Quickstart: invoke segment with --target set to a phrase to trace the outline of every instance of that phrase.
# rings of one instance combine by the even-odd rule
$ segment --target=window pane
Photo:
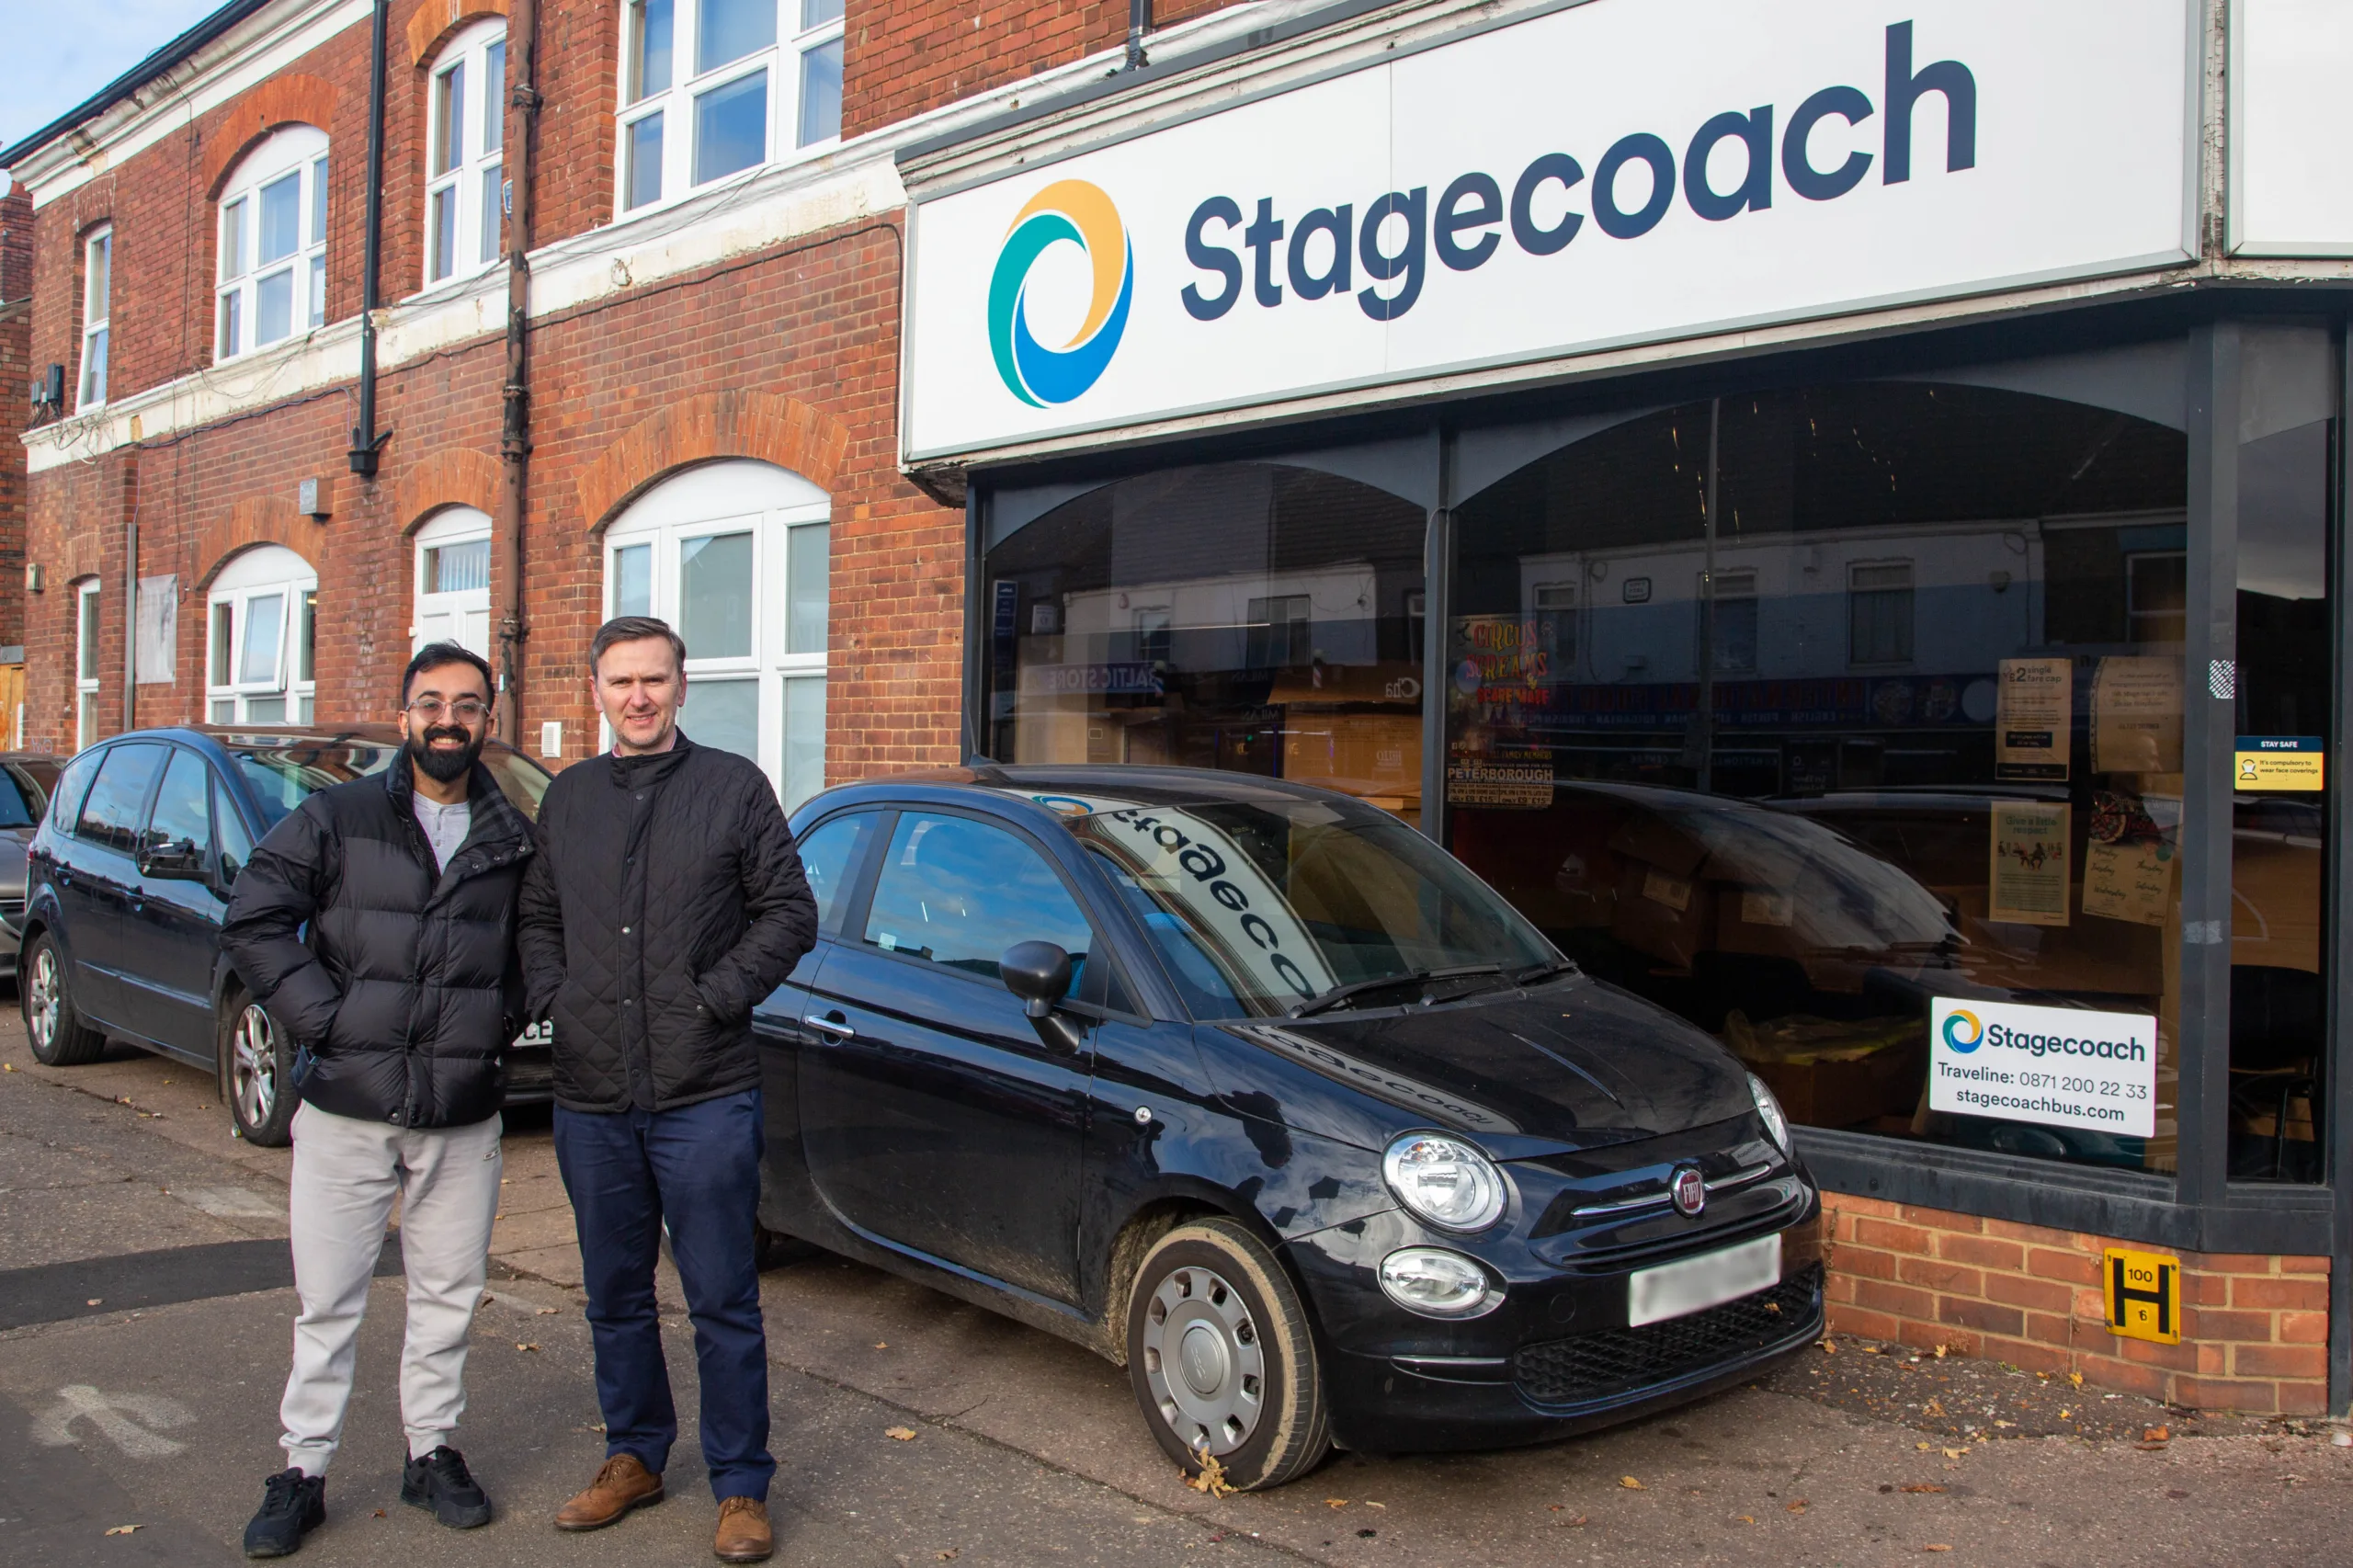
[[[292,254],[301,244],[301,175],[299,170],[279,177],[262,188],[258,198],[259,241],[256,259],[264,265]]]
[[[85,324],[105,321],[109,314],[111,236],[109,233],[93,239],[87,250],[86,267]]]
[[[324,244],[326,235],[328,192],[328,159],[321,155],[312,165],[312,215],[311,244]]]
[[[667,90],[671,83],[671,61],[673,25],[673,0],[637,0],[631,12],[631,57],[629,100],[632,104],[653,94]]]
[[[214,790],[214,813],[222,860],[221,869],[226,879],[233,881],[250,858],[254,845],[235,805],[223,786],[216,780]],[[227,716],[218,710],[233,704],[215,704],[214,722],[221,722]]]
[[[224,698],[212,700],[210,710],[211,722],[219,724],[227,724],[235,722],[236,703],[234,698]]]
[[[798,145],[806,146],[840,135],[843,64],[843,41],[837,39],[805,52],[802,57]]]
[[[664,115],[658,110],[631,124],[627,130],[627,151],[624,207],[630,210],[661,199],[662,191]]]
[[[77,673],[80,679],[93,679],[98,676],[99,641],[99,594],[94,591],[85,591],[79,597],[79,624],[77,630]]]
[[[488,45],[484,56],[484,76],[487,89],[483,96],[480,144],[481,151],[485,153],[500,151],[503,144],[503,117],[506,97],[505,84],[506,41],[502,39]]]
[[[680,722],[697,744],[731,752],[757,762],[759,735],[758,683],[757,678],[719,679],[690,676],[687,690],[688,699]]]
[[[294,272],[290,268],[267,276],[256,287],[256,347],[270,344],[287,336],[292,330]]]
[[[696,70],[699,74],[776,43],[778,0],[701,0],[698,17]]]
[[[1020,941],[1045,940],[1063,947],[1073,958],[1074,982],[1092,943],[1090,927],[1057,875],[1034,848],[1006,831],[963,818],[909,812],[897,824],[875,892],[863,939],[874,946],[995,980],[1003,951]]]
[[[503,165],[494,164],[481,174],[479,236],[478,260],[486,264],[496,260],[501,253],[503,209],[502,191]]]
[[[465,71],[462,60],[436,77],[435,114],[433,122],[434,153],[432,172],[437,175],[447,173],[463,163]]]
[[[177,848],[197,864],[210,854],[212,840],[210,812],[210,769],[194,753],[175,747],[155,799],[142,842],[148,851]]]
[[[102,403],[106,395],[108,330],[101,327],[85,339],[84,372],[80,395],[81,404]]]
[[[488,589],[491,541],[485,539],[434,547],[426,550],[425,593],[438,593]]]
[[[288,704],[283,695],[270,698],[252,698],[245,701],[245,722],[260,724],[277,724],[287,722]]]
[[[821,790],[824,786],[826,679],[822,676],[788,678],[782,682],[784,696],[782,801],[788,812]]]
[[[81,836],[128,854],[135,848],[139,824],[149,790],[165,761],[165,746],[136,743],[116,746],[105,756],[97,778],[82,807],[74,832]]]
[[[841,19],[844,14],[844,0],[801,0],[801,28],[805,31],[828,22]]]
[[[797,846],[807,881],[818,906],[820,931],[833,933],[864,845],[876,819],[872,812],[855,812],[828,821],[801,839]]]
[[[433,192],[429,199],[428,239],[430,279],[437,282],[448,278],[453,270],[456,249],[457,187],[448,185]]]
[[[789,534],[789,652],[795,653],[824,653],[827,650],[829,551],[830,525],[821,524],[793,528]]]
[[[248,598],[238,676],[238,685],[277,685],[279,679],[279,660],[282,646],[286,605],[284,593],[274,593]]]
[[[612,590],[611,615],[616,618],[627,616],[649,616],[653,613],[652,574],[652,547],[648,543],[618,548],[612,554]]]
[[[765,158],[767,74],[764,69],[695,98],[694,184],[700,185],[761,163]]]
[[[309,323],[314,327],[324,324],[325,264],[324,256],[313,256],[309,271]]]
[[[314,679],[317,589],[301,591],[298,603],[295,680],[306,682]]]
[[[208,667],[208,683],[214,686],[226,686],[233,683],[233,665],[234,607],[233,602],[223,601],[212,605],[210,633],[210,651]]]
[[[241,198],[222,209],[219,254],[219,276],[223,281],[242,276],[244,270],[244,238],[246,201]]]
[[[753,539],[749,531],[688,539],[681,541],[678,629],[692,659],[746,657],[753,653],[752,609],[754,600]]]
[[[243,290],[239,288],[222,295],[220,301],[217,357],[222,358],[233,357],[242,350]]]

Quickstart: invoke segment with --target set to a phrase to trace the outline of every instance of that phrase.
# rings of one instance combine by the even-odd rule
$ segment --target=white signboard
[[[1004,443],[1706,333],[2181,262],[2194,254],[2192,0],[1594,0],[1415,51],[918,203],[913,217],[904,438],[911,460],[972,451]]]
[[[2157,1043],[2154,1017],[1938,997],[1932,1000],[1930,1017],[1930,1107],[1932,1110],[2143,1137],[2154,1136]]]
[[[2341,0],[2233,0],[2230,12],[2229,237],[2233,251],[2251,255],[2353,256],[2353,182],[2346,178],[2343,153],[2353,135],[2353,6]]]

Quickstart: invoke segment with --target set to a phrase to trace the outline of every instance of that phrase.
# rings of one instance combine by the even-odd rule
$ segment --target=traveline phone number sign
[[[995,446],[1880,307],[2180,264],[2193,258],[2194,67],[2190,0],[1590,0],[1345,70],[915,202],[911,232],[904,436],[911,460],[981,451]]]
[[[2154,1136],[2157,1043],[2154,1017],[1937,997],[1930,1010],[1930,1110],[2144,1137]]]

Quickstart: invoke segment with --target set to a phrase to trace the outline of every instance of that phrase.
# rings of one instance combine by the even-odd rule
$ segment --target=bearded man
[[[337,1446],[353,1386],[355,1343],[394,1199],[400,1199],[408,1317],[399,1390],[408,1450],[401,1496],[453,1528],[487,1524],[492,1506],[452,1442],[464,1403],[462,1371],[500,1189],[503,1056],[523,1014],[514,923],[523,868],[537,850],[532,828],[478,760],[490,725],[491,672],[481,657],[453,643],[433,643],[415,654],[402,677],[402,752],[383,772],[314,792],[265,836],[237,880],[221,939],[239,975],[298,1048],[290,1220],[298,1299],[292,1369],[280,1406],[287,1469],[270,1477],[244,1541],[248,1557],[288,1555],[324,1517],[324,1473]]]

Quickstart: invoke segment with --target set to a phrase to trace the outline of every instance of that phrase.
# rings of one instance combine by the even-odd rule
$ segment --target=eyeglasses
[[[425,697],[411,702],[406,710],[419,720],[429,724],[438,722],[446,714],[463,725],[471,727],[482,722],[488,710],[488,705],[480,699],[466,697],[449,703],[437,697]]]

